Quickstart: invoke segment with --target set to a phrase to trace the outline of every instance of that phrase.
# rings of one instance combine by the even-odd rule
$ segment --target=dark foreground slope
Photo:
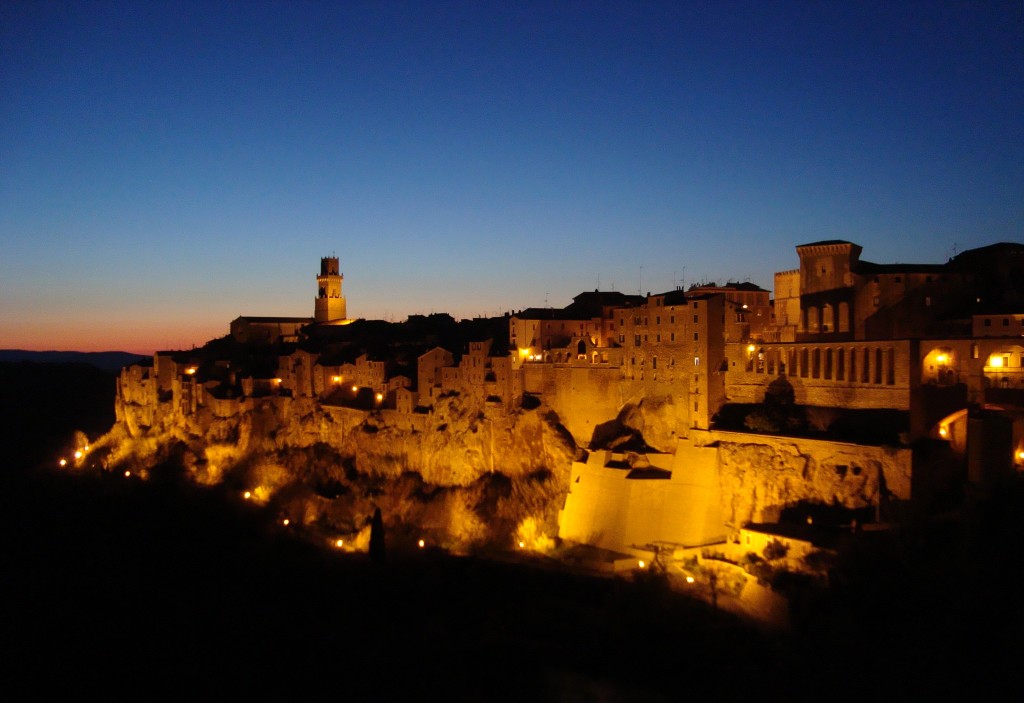
[[[87,363],[39,363],[24,361],[20,362],[0,362],[0,445],[5,464],[9,466],[30,466],[45,462],[54,462],[71,445],[74,432],[79,429],[94,438],[108,431],[115,421],[114,402],[116,391],[116,372],[101,370]]]
[[[389,554],[383,564],[310,546],[270,521],[259,509],[223,495],[167,482],[139,482],[114,476],[91,477],[38,473],[18,476],[17,501],[4,501],[3,528],[8,593],[1,606],[4,645],[17,665],[5,690],[80,696],[89,690],[147,698],[193,693],[203,698],[251,693],[302,697],[310,694],[430,700],[676,700],[675,691],[727,687],[732,693],[750,693],[758,679],[787,666],[768,638],[699,602],[676,597],[652,583],[637,584],[431,552]]]
[[[114,700],[241,698],[250,694],[288,699],[399,700],[945,700],[965,686],[976,700],[1012,700],[1024,643],[1024,610],[1019,592],[1024,576],[1024,486],[1019,479],[967,502],[957,520],[905,524],[889,535],[857,541],[839,557],[829,590],[805,592],[792,584],[794,633],[765,634],[701,603],[670,594],[656,579],[606,580],[560,571],[543,564],[512,564],[426,552],[390,553],[383,564],[318,548],[276,524],[272,516],[229,493],[182,484],[172,473],[156,471],[149,483],[110,474],[74,474],[6,456],[0,479],[0,686],[11,700],[84,699],[95,693]],[[42,404],[32,406],[39,425],[23,422],[19,447],[57,447],[72,429],[104,422],[101,383],[91,402],[59,422]],[[6,409],[17,406],[17,391],[27,385],[14,380],[3,395]]]
[[[222,492],[198,489],[167,478],[144,482],[111,475],[85,476],[40,470],[9,472],[0,499],[0,547],[4,560],[4,596],[0,603],[0,636],[7,666],[2,686],[22,699],[52,696],[80,699],[93,692],[112,698],[277,696],[292,699],[328,696],[351,700],[791,700],[945,700],[950,691],[967,685],[980,700],[998,700],[1011,692],[1021,651],[1020,554],[1001,551],[1021,541],[990,532],[1016,518],[1012,512],[968,523],[974,537],[958,528],[919,531],[848,555],[832,590],[796,600],[796,632],[786,635],[763,633],[701,603],[667,592],[657,579],[603,579],[559,570],[548,565],[453,557],[438,552],[388,553],[384,564],[314,546],[272,521],[272,515]],[[968,537],[991,544],[970,558],[962,553]]]

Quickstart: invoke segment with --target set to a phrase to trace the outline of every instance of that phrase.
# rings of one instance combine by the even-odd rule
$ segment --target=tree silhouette
[[[369,554],[372,561],[381,562],[385,559],[385,542],[384,525],[381,510],[377,507],[372,518],[369,545]]]

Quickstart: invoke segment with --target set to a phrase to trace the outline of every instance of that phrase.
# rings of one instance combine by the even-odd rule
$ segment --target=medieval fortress
[[[230,324],[230,335],[191,352],[159,352],[149,364],[124,368],[118,383],[118,420],[130,442],[173,435],[193,447],[196,470],[213,479],[247,451],[281,452],[289,447],[330,446],[364,472],[415,472],[434,485],[465,485],[495,472],[518,478],[544,467],[559,484],[549,530],[568,540],[625,552],[656,544],[691,546],[764,539],[793,507],[822,504],[864,511],[880,523],[898,507],[926,503],[967,485],[983,490],[1000,476],[1024,469],[1024,244],[1002,243],[964,252],[941,264],[876,264],[861,259],[861,246],[835,239],[796,246],[798,267],[775,274],[773,293],[749,283],[698,286],[643,296],[604,291],[583,292],[564,308],[531,308],[475,323],[479,339],[445,336],[460,324],[445,315],[415,316],[400,324],[348,319],[338,258],[322,258],[312,318],[239,317]]]

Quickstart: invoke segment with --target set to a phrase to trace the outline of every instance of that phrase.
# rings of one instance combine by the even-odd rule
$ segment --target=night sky
[[[0,348],[151,351],[190,346],[224,334],[236,315],[312,315],[319,256],[340,256],[350,317],[404,319],[408,314],[445,311],[462,318],[540,305],[564,306],[581,290],[662,291],[700,281],[748,280],[771,289],[773,272],[796,267],[795,244],[836,237],[858,242],[871,261],[938,263],[967,248],[1024,239],[1024,15],[1021,2],[504,2],[312,3],[12,2],[0,3]]]

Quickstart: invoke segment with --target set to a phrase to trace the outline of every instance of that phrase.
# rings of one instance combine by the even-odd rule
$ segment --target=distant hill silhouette
[[[39,363],[85,363],[105,371],[118,371],[125,366],[136,363],[149,357],[142,355],[119,351],[97,352],[55,351],[35,351],[11,349],[0,351],[0,362],[18,362],[27,361]]]

